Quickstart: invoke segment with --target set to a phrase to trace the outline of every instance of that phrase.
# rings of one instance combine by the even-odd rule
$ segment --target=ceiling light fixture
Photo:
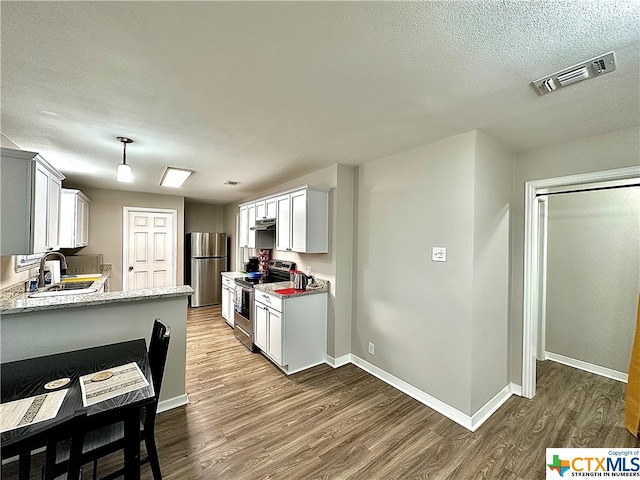
[[[162,186],[173,188],[177,188],[181,187],[188,178],[195,172],[191,170],[174,167],[167,167],[162,177],[160,184]]]
[[[125,137],[117,137],[118,140],[123,143],[123,149],[124,147],[123,156],[123,163],[117,166],[117,170],[116,179],[118,182],[133,183],[133,177],[132,170],[130,166],[126,164],[126,145],[134,141],[130,139]]]

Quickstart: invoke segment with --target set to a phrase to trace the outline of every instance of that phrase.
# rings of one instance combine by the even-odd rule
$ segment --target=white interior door
[[[135,290],[149,288],[176,286],[177,232],[177,211],[145,208],[124,207],[123,272],[123,290]]]

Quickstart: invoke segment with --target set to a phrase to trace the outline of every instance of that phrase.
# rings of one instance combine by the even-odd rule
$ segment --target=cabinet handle
[[[266,295],[262,294],[264,295],[262,295],[265,300],[269,302],[271,302],[270,298]]]

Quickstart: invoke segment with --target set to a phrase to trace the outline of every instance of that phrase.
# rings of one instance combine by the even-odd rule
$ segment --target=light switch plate
[[[432,247],[432,261],[437,262],[446,262],[447,260],[447,256],[446,247]]]

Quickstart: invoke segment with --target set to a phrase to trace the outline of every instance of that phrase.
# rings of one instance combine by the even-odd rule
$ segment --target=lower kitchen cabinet
[[[254,336],[254,343],[271,361],[288,374],[294,373],[325,362],[326,350],[327,293],[322,293],[281,298],[255,289]]]
[[[233,327],[234,325],[234,297],[235,285],[235,281],[222,275],[222,301],[221,310],[222,316],[229,325]]]

